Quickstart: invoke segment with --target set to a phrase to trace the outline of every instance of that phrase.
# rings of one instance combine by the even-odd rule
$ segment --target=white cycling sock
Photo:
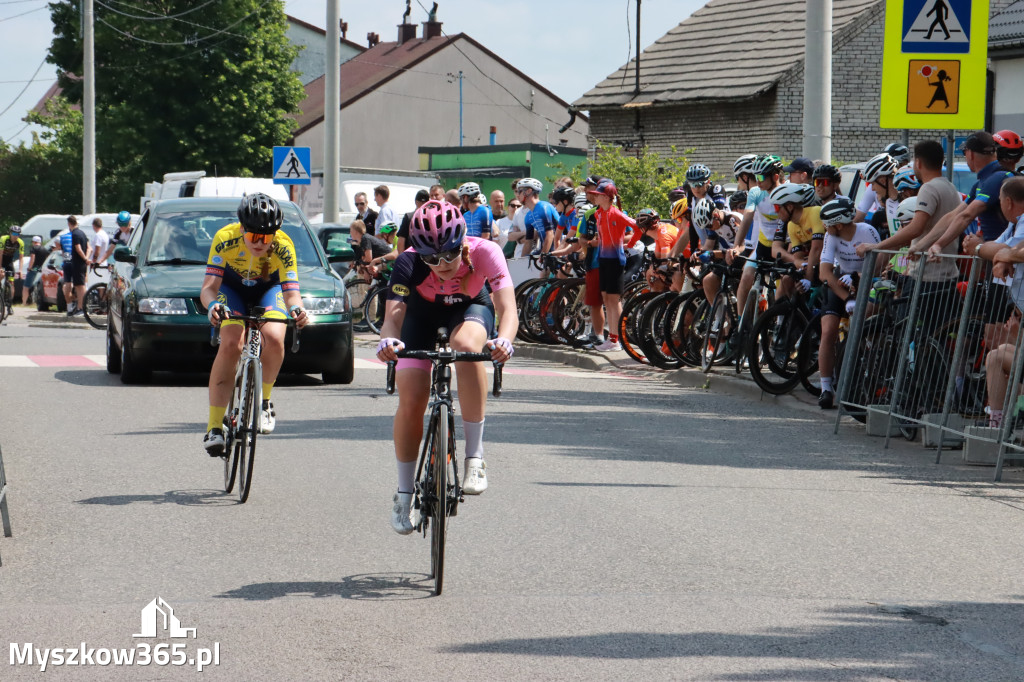
[[[402,493],[412,493],[414,490],[414,480],[417,461],[405,462],[396,459],[398,471],[398,491]]]
[[[833,379],[830,377],[821,377],[820,381],[821,383],[821,390],[824,391],[834,392],[833,389]]]
[[[483,454],[483,442],[482,444],[485,420],[478,422],[469,422],[464,419],[462,421],[465,438],[465,459],[482,458]]]

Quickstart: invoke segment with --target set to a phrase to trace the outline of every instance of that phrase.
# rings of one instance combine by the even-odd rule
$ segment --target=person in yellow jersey
[[[221,341],[211,372],[209,387],[209,420],[203,446],[210,456],[225,455],[223,420],[231,396],[235,367],[240,356],[244,324],[239,320],[231,320],[232,315],[246,315],[256,306],[265,308],[264,319],[281,319],[293,316],[299,329],[308,323],[308,317],[302,306],[294,243],[280,228],[283,220],[280,205],[271,197],[260,192],[243,197],[238,209],[239,222],[230,224],[217,231],[211,245],[200,299],[207,309],[210,323],[221,328]],[[272,433],[276,421],[271,392],[283,361],[286,324],[265,324],[261,330],[263,340],[261,361],[263,370],[262,402],[260,433]]]
[[[806,205],[816,198],[814,187],[805,184],[783,183],[775,188],[769,195],[776,213],[786,224],[786,230],[778,229],[774,237],[772,256],[794,264],[802,275],[795,280],[787,275],[782,278],[775,297],[779,299],[791,296],[794,285],[802,292],[807,292],[818,280],[818,270],[826,231],[820,219],[821,206]]]

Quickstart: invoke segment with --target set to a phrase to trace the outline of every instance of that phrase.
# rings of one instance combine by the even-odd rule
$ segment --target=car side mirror
[[[137,263],[137,257],[133,254],[128,246],[121,245],[116,248],[113,254],[114,260],[118,262],[129,263]]]
[[[332,248],[327,250],[328,260],[331,263],[344,262],[342,261],[348,260],[351,255],[351,251],[341,248]]]

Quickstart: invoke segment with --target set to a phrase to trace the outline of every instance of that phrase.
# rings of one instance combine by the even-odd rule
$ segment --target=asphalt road
[[[992,469],[932,465],[933,453],[900,441],[887,451],[852,424],[833,436],[830,422],[814,411],[680,387],[658,379],[584,370],[516,357],[505,376],[505,395],[489,405],[486,439],[490,491],[467,501],[451,524],[445,594],[430,597],[428,541],[390,531],[389,512],[396,474],[389,435],[396,399],[383,393],[384,371],[361,360],[352,386],[325,386],[309,377],[287,378],[275,391],[278,431],[260,438],[252,494],[246,505],[220,492],[221,466],[200,449],[206,417],[205,376],[158,374],[150,386],[123,386],[102,367],[103,335],[91,329],[27,327],[20,316],[0,330],[0,438],[8,480],[14,538],[0,537],[0,680],[37,679],[39,665],[10,664],[16,647],[97,649],[184,642],[186,659],[200,648],[219,648],[219,664],[202,671],[203,679],[256,680],[420,679],[1017,680],[1024,678],[1024,557],[1019,528],[1024,510],[1024,472],[1010,469],[1003,484],[990,484]],[[156,680],[196,677],[193,667],[49,666],[47,678]],[[196,628],[196,638],[147,637],[141,610],[159,596],[183,627]]]

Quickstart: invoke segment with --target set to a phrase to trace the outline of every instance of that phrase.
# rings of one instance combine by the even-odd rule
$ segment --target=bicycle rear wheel
[[[388,288],[384,286],[375,287],[366,297],[363,308],[363,319],[373,333],[379,333],[384,321],[385,313],[385,305]]]
[[[107,284],[103,283],[97,283],[89,288],[84,297],[84,316],[87,322],[96,329],[105,329],[107,325]]]
[[[251,367],[246,373],[244,398],[238,419],[240,423],[239,436],[235,451],[235,455],[238,460],[238,473],[239,497],[240,503],[245,503],[249,496],[252,479],[252,475],[261,407],[259,398],[260,388],[257,384],[257,374]]]
[[[449,436],[449,418],[448,405],[441,403],[438,408],[437,420],[431,452],[432,492],[436,500],[432,506],[431,533],[431,569],[435,584],[434,595],[441,595],[443,586],[448,504],[448,476],[449,460],[448,456]]]
[[[787,299],[775,304],[760,317],[751,332],[751,342],[748,348],[748,362],[752,377],[760,388],[769,394],[778,395],[788,393],[801,381],[797,365],[798,345],[807,323],[801,310],[795,308],[791,300]]]
[[[721,359],[720,352],[722,337],[726,334],[729,323],[728,314],[729,301],[727,295],[724,291],[719,291],[710,307],[708,316],[705,322],[703,341],[701,347],[701,368],[704,373],[709,372],[713,365]]]

